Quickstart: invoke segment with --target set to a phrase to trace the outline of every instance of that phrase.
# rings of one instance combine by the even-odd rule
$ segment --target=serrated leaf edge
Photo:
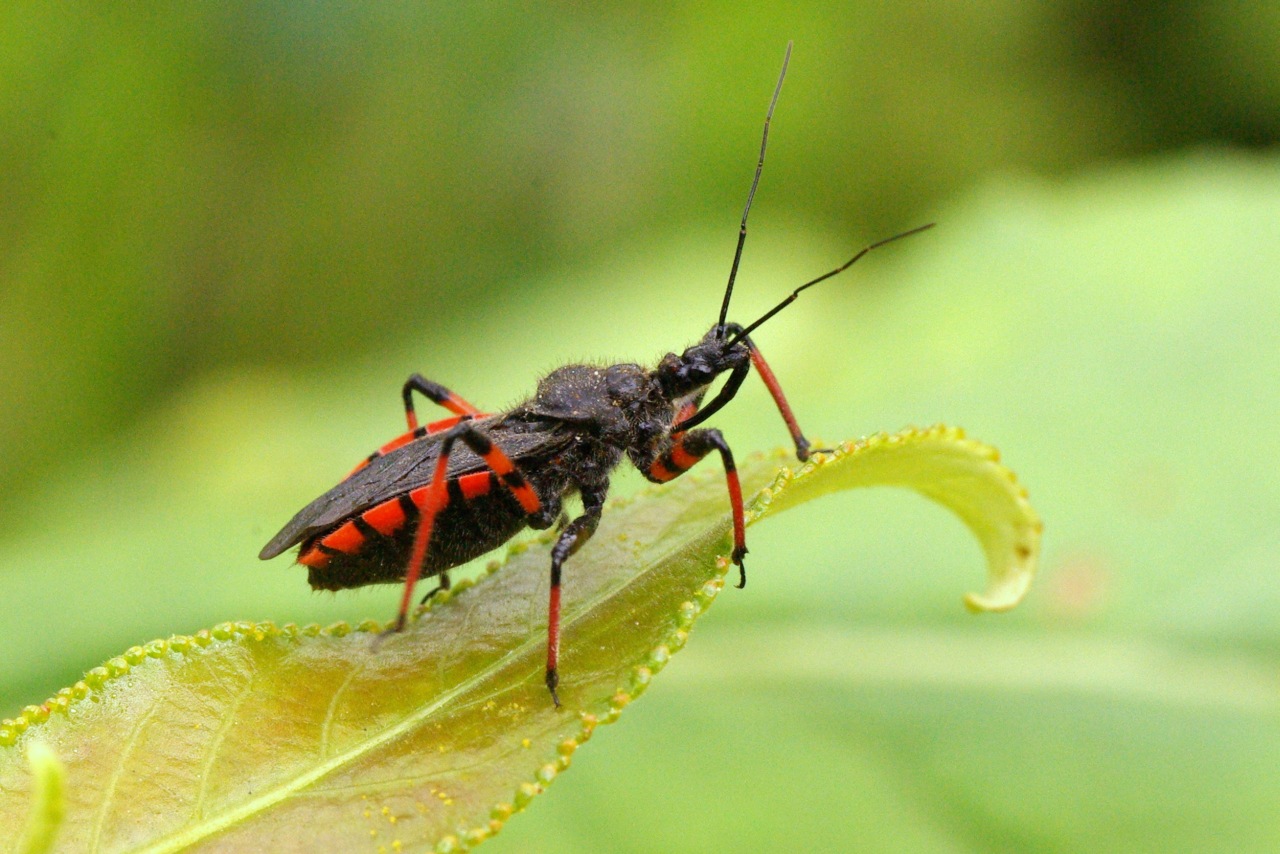
[[[149,658],[162,658],[170,654],[182,655],[217,644],[241,641],[260,642],[271,638],[342,637],[354,631],[377,635],[390,624],[368,619],[354,626],[343,620],[329,625],[288,623],[277,626],[273,621],[227,621],[189,635],[176,635],[133,647],[86,672],[84,678],[58,692],[42,704],[26,706],[16,718],[0,721],[0,748],[14,746],[23,734],[33,734],[55,714],[66,715],[74,705],[90,699]],[[516,786],[511,799],[492,806],[489,824],[440,838],[435,848],[439,852],[465,851],[497,833],[511,816],[521,811],[563,771],[569,767],[574,751],[591,737],[597,726],[616,722],[624,707],[645,691],[654,676],[687,641],[692,623],[704,612],[721,588],[730,563],[726,556],[717,557],[713,575],[690,600],[677,607],[677,628],[650,652],[645,662],[632,668],[629,680],[612,695],[608,710],[602,715],[580,712],[581,726],[577,734],[557,744],[555,757],[541,764],[527,781]],[[482,576],[458,581],[450,591],[442,591],[417,609],[413,619],[463,593],[501,569],[509,559],[535,545],[549,543],[554,532],[544,532],[509,546],[501,558],[489,561]],[[614,499],[609,503],[612,508],[624,507],[640,497],[660,493],[659,487],[648,487],[631,496]],[[140,850],[168,850],[163,843]]]
[[[499,832],[511,816],[521,811],[571,764],[572,753],[590,738],[598,726],[618,721],[623,709],[646,690],[655,674],[686,644],[692,626],[721,591],[731,564],[727,554],[715,558],[713,574],[690,599],[677,607],[677,627],[651,651],[645,662],[632,668],[629,680],[611,696],[609,708],[603,715],[581,712],[579,733],[557,744],[555,757],[538,766],[531,779],[516,786],[512,799],[492,806],[488,824],[442,837],[434,847],[437,854],[466,851]],[[216,642],[230,642],[238,639],[260,642],[269,638],[342,637],[354,631],[379,634],[389,625],[369,618],[354,626],[344,620],[325,626],[243,621],[221,623],[190,635],[177,635],[131,648],[86,673],[83,679],[60,691],[44,703],[25,707],[17,718],[0,721],[0,748],[13,746],[21,736],[46,722],[52,714],[66,714],[73,704],[84,701],[149,658],[161,658],[170,653],[183,655],[194,647],[205,648]],[[998,449],[967,437],[962,428],[938,425],[927,428],[908,427],[896,433],[877,433],[862,439],[840,443],[830,452],[817,452],[797,470],[782,465],[773,480],[745,502],[745,521],[748,526],[769,515],[774,498],[794,482],[814,476],[819,469],[837,460],[882,445],[897,445],[927,439],[940,439],[962,445],[993,463],[999,463]],[[548,543],[554,532],[546,532],[510,545],[501,558],[489,561],[480,577],[460,580],[450,591],[441,591],[416,611],[414,618],[479,584],[532,545]],[[1009,481],[1016,499],[1038,533],[1044,525],[1027,500],[1027,493],[1010,470],[999,464],[996,469]],[[967,594],[964,602],[972,611],[1011,609],[1029,585],[1032,574],[1029,570],[1015,600],[995,607],[985,605],[981,594]],[[613,499],[608,504],[613,508],[623,507],[640,498],[661,493],[659,486],[650,486],[630,496]],[[790,451],[779,449],[754,457],[790,459]],[[163,845],[142,850],[168,850]],[[1035,554],[1028,555],[1033,571]]]

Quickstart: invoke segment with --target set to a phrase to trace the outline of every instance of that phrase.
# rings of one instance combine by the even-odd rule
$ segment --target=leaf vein
[[[487,681],[511,663],[528,654],[535,644],[533,638],[513,649],[453,688],[438,695],[435,699],[384,730],[362,741],[349,750],[335,756],[246,802],[200,824],[186,827],[140,850],[147,853],[177,851],[217,834],[250,816],[298,793],[317,781],[407,734],[441,708],[448,708],[453,699]]]
[[[319,741],[319,752],[321,757],[327,757],[330,753],[330,743],[331,731],[339,702],[354,681],[357,675],[365,669],[365,662],[360,662],[351,668],[345,679],[335,690],[327,706],[321,729]]]
[[[89,850],[95,852],[100,850],[101,835],[112,807],[116,791],[124,772],[124,768],[140,737],[147,725],[161,707],[162,703],[154,702],[139,718],[130,731],[123,745],[118,759],[103,792],[103,800],[95,819],[90,842]]]
[[[241,706],[251,693],[255,682],[256,672],[251,672],[241,689],[231,702],[228,708],[222,711],[223,721],[209,743],[201,770],[200,779],[200,786],[193,812],[193,820],[200,820],[203,816],[204,805],[207,798],[210,773],[219,753],[226,736],[234,724]],[[219,686],[223,687],[220,679]]]

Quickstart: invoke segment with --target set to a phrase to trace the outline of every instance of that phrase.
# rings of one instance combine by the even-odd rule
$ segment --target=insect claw
[[[558,684],[558,674],[556,670],[547,670],[545,682],[550,692],[554,705],[558,710],[561,706],[556,689]]]
[[[835,449],[829,448],[812,448],[807,440],[801,440],[797,445],[796,453],[797,459],[801,462],[806,462],[810,460],[813,454],[822,453],[833,453]]]
[[[731,559],[738,566],[740,573],[740,579],[736,587],[740,589],[744,588],[746,584],[746,577],[744,559],[748,549],[744,546],[734,550]]]
[[[405,619],[404,615],[400,615],[394,624],[375,635],[372,644],[372,650],[376,652],[387,638],[402,631],[405,624]]]
[[[438,594],[450,590],[450,586],[444,583],[443,582],[422,597],[419,601],[420,606],[425,604]]]

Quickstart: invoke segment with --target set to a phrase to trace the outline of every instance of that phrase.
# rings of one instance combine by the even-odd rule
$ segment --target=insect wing
[[[412,442],[376,459],[303,508],[260,552],[260,559],[269,559],[346,519],[396,496],[410,492],[431,482],[440,452],[444,434],[433,434]],[[500,422],[486,420],[475,422],[517,464],[523,459],[557,451],[569,443],[573,433],[563,429],[527,429],[515,430]],[[451,479],[488,469],[487,463],[461,442],[455,442],[450,452],[447,476]]]

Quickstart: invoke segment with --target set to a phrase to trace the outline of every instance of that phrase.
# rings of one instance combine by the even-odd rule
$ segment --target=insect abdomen
[[[339,523],[332,530],[303,542],[298,561],[309,568],[309,583],[313,589],[336,590],[381,583],[398,583],[404,580],[414,533],[418,522],[418,503],[425,499],[427,487],[385,501]],[[421,576],[437,575],[500,546],[527,525],[527,516],[519,501],[499,483],[496,475],[488,471],[464,475],[448,482],[449,503],[437,514]]]

